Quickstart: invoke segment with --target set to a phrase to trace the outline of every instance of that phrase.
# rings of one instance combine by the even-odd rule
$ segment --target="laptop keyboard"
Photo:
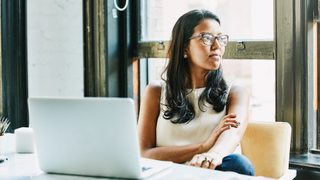
[[[142,167],[142,172],[146,171],[147,170],[151,169],[151,167]]]

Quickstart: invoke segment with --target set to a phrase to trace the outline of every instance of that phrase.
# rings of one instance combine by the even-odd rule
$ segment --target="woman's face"
[[[220,62],[224,53],[225,49],[225,47],[224,46],[220,46],[217,39],[215,39],[215,42],[210,46],[204,44],[202,40],[202,37],[197,37],[192,39],[191,38],[189,45],[185,48],[185,52],[183,53],[187,54],[187,57],[190,69],[192,73],[200,72],[201,73],[206,73],[210,70],[216,70],[219,68]],[[203,33],[209,33],[215,36],[217,36],[221,35],[221,29],[219,24],[216,20],[208,19],[204,20],[194,28],[194,32],[192,36],[192,37]]]

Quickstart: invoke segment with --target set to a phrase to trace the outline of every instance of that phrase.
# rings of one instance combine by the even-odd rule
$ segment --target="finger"
[[[191,166],[195,166],[195,164],[198,158],[198,155],[195,155],[192,159],[189,164]]]
[[[218,128],[221,129],[225,127],[231,127],[229,128],[233,127],[235,128],[239,127],[239,125],[234,123],[225,123],[223,124]]]
[[[238,116],[235,114],[229,114],[223,117],[226,118],[234,118]]]
[[[196,155],[195,155],[191,161],[190,164],[190,166],[201,167],[203,160],[204,162],[205,157],[204,156]]]
[[[205,157],[203,156],[199,156],[196,162],[195,163],[195,167],[201,167],[204,161],[205,161]],[[207,162],[207,161],[206,160],[206,162]]]
[[[238,121],[234,118],[228,118],[224,120],[225,123],[230,122],[234,123],[238,123]]]
[[[240,121],[235,121],[237,120],[234,118],[238,117],[234,114],[230,114],[226,116],[222,119],[231,120],[235,120],[234,122],[239,124],[240,125],[241,124]]]
[[[221,126],[223,127],[228,127],[226,126],[237,128],[239,127],[239,124],[233,123],[226,123]]]
[[[211,162],[209,168],[210,169],[214,170],[216,168],[216,164],[215,164]]]
[[[204,168],[208,169],[210,165],[210,161],[209,160],[205,161],[207,160],[204,160],[201,167]]]
[[[236,118],[224,118],[223,121],[222,119],[220,123],[229,123],[227,122],[237,123],[238,124],[239,123]]]
[[[236,127],[240,126],[241,123],[234,119],[228,119],[224,121],[223,124],[231,125],[236,126],[238,126]]]
[[[221,129],[222,132],[226,130],[231,129],[231,126],[226,126],[222,128]]]
[[[237,115],[233,113],[231,113],[226,116],[233,117],[237,117]]]
[[[216,127],[221,128],[225,126],[235,126],[233,127],[239,126],[238,121],[237,121],[234,119],[226,119],[222,121],[218,124],[218,126]]]
[[[213,159],[210,164],[209,169],[214,169],[212,170],[216,169],[217,165],[218,166],[222,164],[220,163],[214,159]]]
[[[227,130],[231,129],[231,126],[227,126],[220,128],[218,132],[217,133],[217,134],[219,137],[221,133]]]

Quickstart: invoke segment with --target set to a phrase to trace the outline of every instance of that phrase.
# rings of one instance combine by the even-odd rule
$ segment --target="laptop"
[[[172,165],[172,162],[158,161],[141,158],[137,133],[137,122],[135,109],[133,100],[129,98],[28,98],[30,124],[34,131],[34,136],[39,166],[42,171],[50,173],[66,174],[103,177],[123,178],[138,179],[145,178],[163,170]]]

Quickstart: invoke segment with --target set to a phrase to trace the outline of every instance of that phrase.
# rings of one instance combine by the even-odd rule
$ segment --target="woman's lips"
[[[213,55],[209,55],[209,57],[215,58],[219,58],[222,57],[218,54],[211,54]]]

